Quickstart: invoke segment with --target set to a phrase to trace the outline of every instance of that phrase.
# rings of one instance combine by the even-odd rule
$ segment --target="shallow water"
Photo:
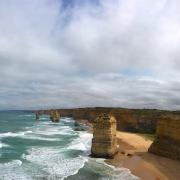
[[[0,112],[0,180],[57,180],[61,179],[76,180],[106,179],[134,180],[139,178],[132,175],[129,170],[122,168],[115,168],[104,163],[104,159],[96,159],[88,157],[90,151],[92,135],[85,131],[78,132],[74,130],[74,120],[70,118],[61,118],[60,123],[51,123],[48,116],[43,116],[39,121],[35,121],[35,116],[31,113],[17,111],[7,111],[3,112]]]

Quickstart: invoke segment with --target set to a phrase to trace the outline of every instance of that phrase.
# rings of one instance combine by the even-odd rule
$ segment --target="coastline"
[[[114,166],[119,167],[124,167],[129,169],[132,173],[133,174],[137,176],[142,180],[179,180],[180,178],[180,162],[163,157],[152,154],[147,152],[150,145],[151,145],[152,141],[147,139],[146,138],[136,134],[132,133],[123,132],[117,131],[117,137],[119,148],[119,152],[113,159],[109,159],[105,161],[107,163]]]
[[[139,134],[117,131],[117,143],[119,147],[119,152],[117,153],[113,159],[106,159],[105,162],[106,163],[115,167],[117,167],[126,168],[130,170],[132,174],[138,177],[142,180],[179,180],[180,178],[180,162],[178,161],[159,156],[149,153],[148,154],[148,149],[152,143],[153,141],[144,137]],[[93,133],[92,126],[93,125],[86,120],[75,120],[79,123],[88,126],[88,132]]]

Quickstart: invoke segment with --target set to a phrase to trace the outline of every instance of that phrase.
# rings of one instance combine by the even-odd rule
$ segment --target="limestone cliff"
[[[93,122],[93,135],[91,153],[92,151],[92,156],[97,157],[108,157],[110,158],[114,156],[117,152],[117,148],[116,129],[116,122],[115,118],[104,113],[105,114],[100,114]]]
[[[59,122],[60,118],[60,113],[56,110],[51,110],[50,113],[50,118],[52,121],[53,122]]]
[[[155,154],[160,155],[174,159],[180,160],[180,117],[176,115],[174,115],[170,114],[172,115],[167,115],[160,118],[158,121],[156,133],[156,138],[155,140],[149,149],[149,152],[151,152]]]
[[[159,116],[165,115],[169,113],[169,111],[158,110],[154,109],[131,109],[121,108],[101,107],[95,107],[93,108],[84,108],[64,109],[56,109],[61,115],[61,117],[73,117],[74,119],[87,120],[90,122],[98,116],[99,114],[104,113],[110,114],[116,118],[117,122],[117,130],[145,133],[155,133],[157,122],[157,120],[161,117]],[[41,110],[37,112],[41,112],[43,114],[49,114],[51,110]],[[180,112],[176,111],[170,113],[176,114],[180,117]]]

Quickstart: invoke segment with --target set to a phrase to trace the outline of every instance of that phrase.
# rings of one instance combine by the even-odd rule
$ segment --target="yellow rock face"
[[[110,116],[106,114],[100,114],[93,122],[93,135],[91,152],[93,156],[98,157],[105,157],[110,158],[114,156],[117,152],[117,148],[116,129],[116,119],[112,116]]]
[[[59,122],[60,118],[60,113],[56,110],[51,110],[50,113],[50,118],[52,121],[53,122]]]
[[[155,140],[149,149],[149,152],[167,157],[178,160],[180,160],[180,117],[175,115],[169,115],[164,117],[163,117],[158,121],[156,133],[156,138]]]

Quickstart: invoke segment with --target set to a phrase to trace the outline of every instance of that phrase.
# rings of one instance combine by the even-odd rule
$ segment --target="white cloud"
[[[176,109],[180,107],[179,89],[180,65],[179,55],[180,39],[180,15],[179,13],[180,3],[176,0],[171,1],[167,0],[150,0],[146,1],[142,0],[128,0],[124,1],[100,0],[93,1],[88,0],[84,1],[78,0],[74,1],[64,8],[63,1],[59,0],[10,0],[8,1],[0,1],[0,109],[11,108],[35,108],[56,106],[57,107],[96,106],[118,106],[125,107]]]

